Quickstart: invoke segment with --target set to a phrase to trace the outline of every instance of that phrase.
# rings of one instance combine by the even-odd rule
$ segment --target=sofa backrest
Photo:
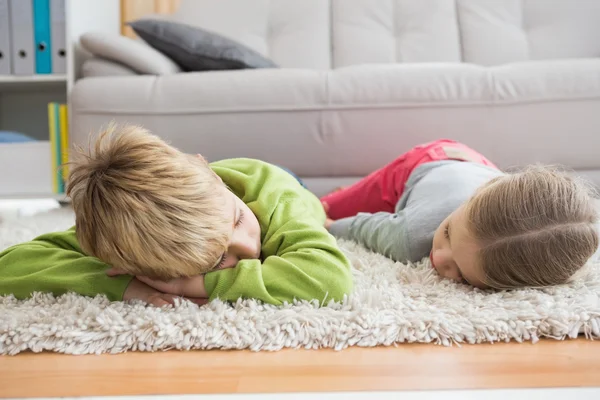
[[[457,8],[463,61],[485,65],[496,65],[509,62],[532,60],[578,58],[593,58],[600,57],[600,0],[503,0],[499,2],[494,0],[456,0]]]
[[[282,67],[295,68],[325,69],[369,63],[463,62],[484,65],[497,65],[512,62],[547,59],[600,57],[600,0],[181,0],[179,8],[172,16],[174,20],[214,31],[238,41],[270,58]]]
[[[543,59],[600,57],[600,1],[596,0],[353,0],[332,0],[332,26],[333,68],[364,63],[460,62],[488,65],[495,65],[512,62]]]
[[[330,14],[330,4],[327,0],[182,0],[180,6],[171,17],[173,20],[213,31],[238,41],[269,58],[282,67],[318,69],[331,69]]]

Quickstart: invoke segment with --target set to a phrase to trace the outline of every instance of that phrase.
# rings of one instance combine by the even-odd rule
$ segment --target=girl
[[[598,248],[599,241],[595,223],[598,217],[594,201],[587,186],[572,176],[546,167],[532,167],[514,174],[503,173],[488,159],[466,146],[451,140],[439,140],[416,147],[353,185],[325,196],[321,200],[329,219],[326,226],[334,236],[355,241],[396,261],[418,261],[427,256],[440,276],[482,288],[506,289],[524,287],[541,287],[566,283],[582,267]]]

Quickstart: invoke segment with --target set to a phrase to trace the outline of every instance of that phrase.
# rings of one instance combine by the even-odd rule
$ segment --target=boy
[[[349,262],[324,226],[325,214],[319,200],[282,169],[264,162],[248,159],[231,159],[208,164],[201,158],[182,153],[140,127],[111,125],[97,140],[93,150],[71,165],[67,194],[71,197],[77,224],[68,231],[46,234],[30,242],[14,246],[0,253],[0,295],[11,294],[23,299],[38,291],[59,295],[69,291],[89,296],[104,294],[112,301],[140,299],[158,306],[172,302],[174,294],[199,302],[219,298],[225,301],[250,298],[277,305],[299,299],[320,301],[340,300],[352,290],[352,278]]]

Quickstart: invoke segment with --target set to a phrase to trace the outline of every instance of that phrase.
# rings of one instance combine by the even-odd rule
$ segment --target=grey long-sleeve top
[[[380,212],[374,214],[360,213],[356,216],[338,220],[333,223],[329,230],[335,237],[354,240],[371,250],[386,256],[396,261],[419,261],[430,253],[435,231],[445,218],[473,195],[477,188],[503,173],[493,168],[476,163],[449,160],[432,162],[420,165],[412,172],[405,186],[405,190],[397,204],[394,213]]]

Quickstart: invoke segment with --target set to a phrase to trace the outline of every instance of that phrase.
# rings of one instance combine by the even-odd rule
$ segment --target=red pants
[[[480,154],[463,144],[451,140],[443,139],[417,146],[390,163],[367,176],[351,186],[322,197],[321,201],[328,206],[328,216],[333,220],[353,216],[360,212],[374,213],[383,211],[394,212],[396,204],[404,191],[405,185],[412,171],[418,166],[428,162],[446,160],[470,161],[497,168],[494,164]]]

